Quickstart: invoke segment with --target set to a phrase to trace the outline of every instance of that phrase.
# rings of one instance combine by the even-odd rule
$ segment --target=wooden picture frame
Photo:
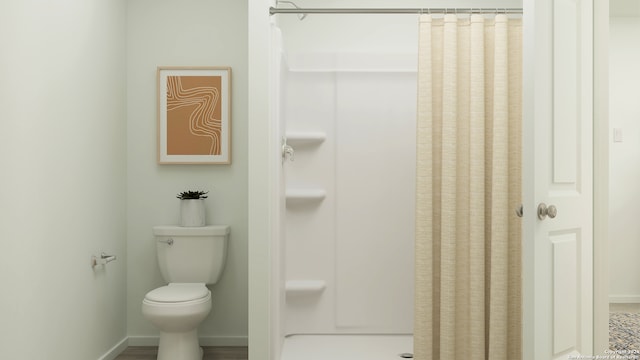
[[[157,131],[157,159],[159,164],[231,164],[231,67],[157,67],[157,88],[158,92],[157,107],[158,126]]]

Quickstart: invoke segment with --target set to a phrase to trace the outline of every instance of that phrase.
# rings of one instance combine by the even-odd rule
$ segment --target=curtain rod
[[[270,7],[269,11],[270,15],[279,14],[523,14],[522,8],[295,8],[289,9]]]

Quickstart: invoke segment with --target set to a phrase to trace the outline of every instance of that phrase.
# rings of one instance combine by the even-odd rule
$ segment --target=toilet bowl
[[[202,350],[198,342],[197,327],[207,316],[211,309],[211,293],[203,283],[172,283],[153,290],[146,294],[142,306],[142,314],[160,330],[160,338],[157,360],[202,360]]]
[[[226,260],[226,251],[230,227],[225,225],[211,225],[202,227],[156,226],[153,229],[156,245],[156,254],[161,275],[168,285],[159,287],[147,293],[142,303],[142,313],[160,332],[157,360],[202,360],[202,350],[198,343],[197,327],[208,315],[212,307],[211,292],[207,286],[216,284],[221,277]]]

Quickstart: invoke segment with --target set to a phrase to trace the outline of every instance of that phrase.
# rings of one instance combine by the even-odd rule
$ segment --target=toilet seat
[[[170,283],[169,285],[163,286],[155,289],[149,292],[145,295],[145,300],[155,303],[182,303],[200,300],[210,296],[210,292],[204,283]]]

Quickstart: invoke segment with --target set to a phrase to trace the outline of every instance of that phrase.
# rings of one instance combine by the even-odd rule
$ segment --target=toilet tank
[[[153,226],[153,232],[155,236],[158,263],[162,276],[167,283],[196,283],[215,284],[219,279],[225,266],[228,237],[231,228],[225,224],[200,227],[163,226]]]

